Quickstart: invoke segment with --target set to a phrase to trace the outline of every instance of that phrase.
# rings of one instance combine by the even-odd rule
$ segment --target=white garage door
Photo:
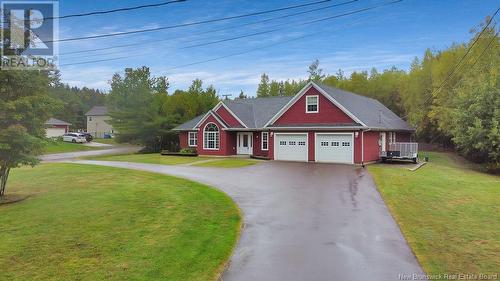
[[[46,136],[49,138],[53,137],[57,137],[61,136],[65,134],[65,129],[63,128],[46,128]]]
[[[317,162],[340,163],[346,163],[353,164],[353,150],[354,152],[353,134],[331,133],[333,134],[316,134],[315,147],[315,158]]]
[[[278,134],[274,133],[274,156],[275,160],[296,161],[301,161],[308,162],[308,147],[307,134]]]

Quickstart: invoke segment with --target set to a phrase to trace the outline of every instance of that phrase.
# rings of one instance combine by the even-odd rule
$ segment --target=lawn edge
[[[377,179],[378,177],[368,169],[367,169],[372,178],[373,182],[375,183],[376,189],[389,213],[394,221],[395,221],[398,228],[410,250],[412,254],[415,258],[421,269],[424,272],[425,276],[429,274],[425,267],[423,265],[420,258],[419,257],[412,246],[408,241],[408,238],[403,229],[401,226],[402,225],[398,219],[398,217],[396,216],[394,211],[390,205],[386,200],[377,183]]]

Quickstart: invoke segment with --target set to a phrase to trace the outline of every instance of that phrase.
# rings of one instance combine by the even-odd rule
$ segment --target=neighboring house
[[[269,159],[295,161],[310,161],[334,163],[364,163],[379,160],[389,147],[390,143],[409,142],[414,129],[390,110],[376,100],[310,81],[297,95],[290,97],[278,97],[224,100],[207,113],[197,117],[175,128],[180,134],[180,147],[185,148],[194,147],[200,155],[232,155],[243,154],[263,157]]]
[[[69,132],[69,128],[71,125],[70,123],[60,120],[54,118],[50,118],[49,120],[45,122],[46,132],[46,137],[58,137],[62,136],[66,133]]]
[[[91,134],[97,138],[103,138],[105,134],[113,134],[114,132],[113,127],[107,122],[110,118],[108,114],[107,106],[94,106],[86,113],[87,125],[87,132]]]

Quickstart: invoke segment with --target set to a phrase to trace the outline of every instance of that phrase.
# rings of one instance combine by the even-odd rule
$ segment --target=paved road
[[[43,155],[39,157],[41,161],[48,162],[52,162],[65,161],[77,158],[89,156],[93,156],[109,154],[121,154],[132,153],[138,151],[141,147],[125,145],[127,146],[121,146],[113,147],[108,149],[96,150],[82,151],[62,153],[52,154]]]
[[[226,169],[156,165],[135,163],[92,161],[75,161],[79,163],[102,165],[135,169],[180,176],[213,185],[230,195],[237,203],[244,213],[245,226],[229,267],[223,275],[223,280],[253,281],[257,280],[304,281],[347,280],[351,281],[362,280],[381,281],[398,280],[398,274],[424,274],[377,191],[371,176],[364,169],[346,165],[338,165],[303,163],[267,162],[240,169]]]

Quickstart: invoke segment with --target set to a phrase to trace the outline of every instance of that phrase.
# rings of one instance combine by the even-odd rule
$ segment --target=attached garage
[[[308,162],[308,137],[307,133],[274,133],[274,160],[295,161]]]
[[[354,138],[353,133],[316,133],[315,136],[315,158],[316,162],[335,163],[341,163],[354,164]]]

